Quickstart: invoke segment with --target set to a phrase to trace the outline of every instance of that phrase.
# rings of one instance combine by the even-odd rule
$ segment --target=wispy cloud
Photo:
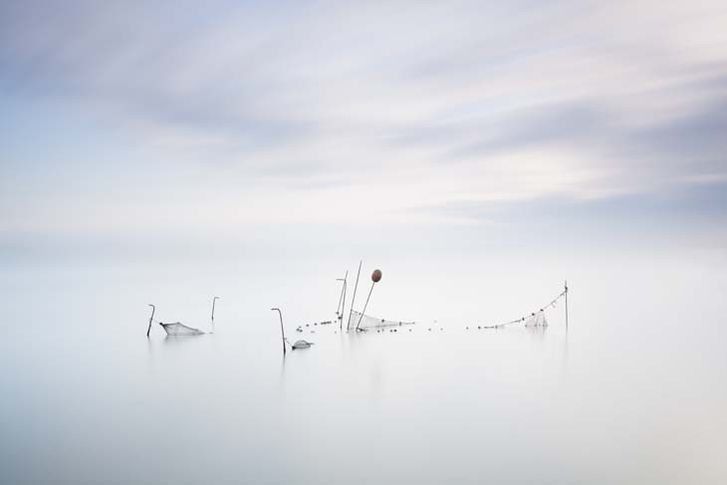
[[[484,5],[480,2],[421,3],[247,2],[149,4],[144,2],[113,5],[79,2],[5,2],[0,9],[0,95],[11,102],[8,115],[22,121],[7,137],[32,137],[38,144],[11,144],[0,169],[8,182],[3,184],[3,231],[40,230],[132,231],[147,227],[242,227],[246,224],[375,222],[445,224],[477,221],[476,212],[456,210],[474,204],[520,204],[554,198],[572,203],[645,194],[673,195],[678,188],[722,183],[726,177],[727,31],[727,9],[722,2],[611,2],[607,5],[568,1]]]

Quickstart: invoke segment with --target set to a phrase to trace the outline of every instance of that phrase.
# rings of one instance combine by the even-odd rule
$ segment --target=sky
[[[501,2],[149,2],[35,1],[3,1],[0,8],[0,241],[4,261],[75,255],[141,253],[158,257],[183,247],[183,253],[232,251],[244,247],[252,254],[295,253],[300,247],[328,252],[345,245],[363,253],[377,244],[436,252],[478,251],[485,247],[651,247],[673,245],[727,250],[727,5],[723,1]]]

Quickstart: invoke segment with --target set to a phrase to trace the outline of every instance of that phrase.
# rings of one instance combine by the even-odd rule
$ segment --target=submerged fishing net
[[[491,329],[503,328],[511,325],[520,324],[524,324],[525,327],[532,328],[538,327],[543,328],[548,327],[548,322],[545,315],[545,311],[555,307],[559,300],[567,295],[567,288],[546,305],[541,308],[536,312],[533,312],[528,315],[509,321],[499,323],[482,325],[482,328]]]
[[[396,327],[406,325],[413,325],[417,322],[411,321],[401,321],[389,320],[360,313],[360,312],[353,310],[351,316],[351,328],[353,329],[358,326],[358,331],[365,331],[369,329],[392,327]]]
[[[159,323],[169,336],[185,336],[200,335],[206,333],[194,328],[190,327],[178,322],[174,323],[165,323],[159,322]]]
[[[524,326],[527,327],[547,327],[548,325],[544,310],[540,310],[539,312],[531,314],[531,316],[526,319]]]

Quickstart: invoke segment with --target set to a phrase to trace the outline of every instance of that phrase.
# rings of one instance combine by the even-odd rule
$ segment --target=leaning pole
[[[347,286],[347,282],[348,270],[347,270],[343,279],[337,277],[337,281],[341,281],[342,283],[341,291],[337,308],[336,312],[337,318],[339,322],[339,330],[342,330],[342,320],[344,315],[345,309],[345,302]]]
[[[352,313],[354,309],[354,306],[357,290],[360,274],[361,271],[362,261],[360,261],[356,278],[356,280],[352,297],[351,305],[349,314],[347,322],[347,333],[350,329],[350,326]]]
[[[379,269],[375,269],[371,276],[372,284],[369,292],[363,309],[360,315],[359,320],[356,326],[356,330],[359,330],[359,327],[366,310],[368,304],[374,287],[376,283],[380,281],[382,277],[382,273]]]

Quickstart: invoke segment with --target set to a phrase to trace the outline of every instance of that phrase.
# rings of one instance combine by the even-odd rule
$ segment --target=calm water
[[[311,327],[302,335],[293,331],[298,324],[332,318],[339,291],[335,281],[349,261],[226,262],[148,265],[131,262],[17,266],[4,270],[0,364],[0,482],[296,483],[724,483],[727,473],[725,437],[727,433],[727,300],[727,264],[720,258],[667,255],[633,258],[580,259],[565,269],[571,283],[569,332],[565,332],[562,305],[548,313],[550,325],[544,332],[518,328],[495,331],[464,330],[474,320],[508,319],[536,308],[558,293],[563,281],[556,262],[535,267],[519,260],[383,264],[384,279],[373,295],[371,314],[419,321],[412,331],[342,335],[335,326]],[[208,329],[211,296],[219,294],[215,333],[191,338],[166,338],[157,325],[146,340],[147,302],[158,305],[158,318]],[[277,318],[269,307],[282,306],[290,338],[314,340],[314,348],[282,356]]]

